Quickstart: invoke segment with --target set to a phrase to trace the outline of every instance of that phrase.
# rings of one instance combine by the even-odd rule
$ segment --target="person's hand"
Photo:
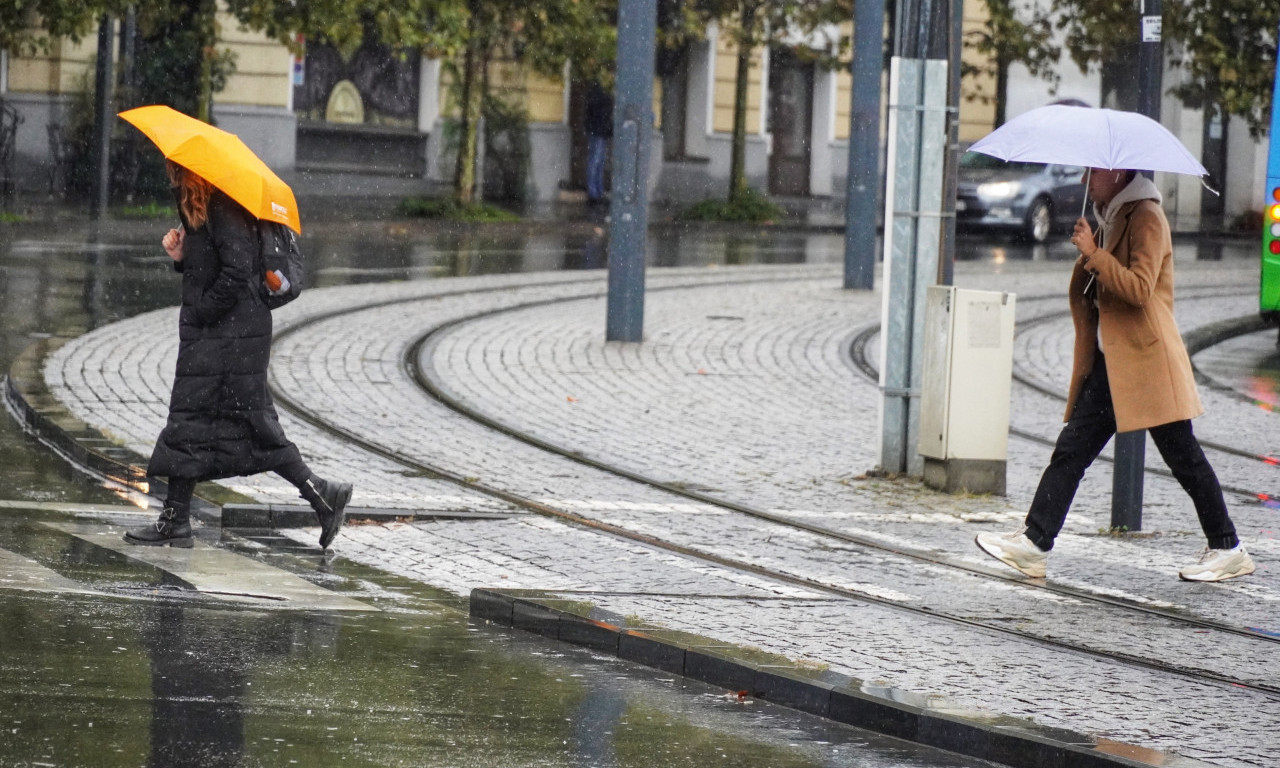
[[[1086,260],[1098,252],[1098,245],[1093,238],[1093,230],[1089,226],[1089,222],[1082,216],[1076,220],[1076,225],[1075,229],[1071,231],[1071,244],[1075,246],[1085,258]]]
[[[169,230],[162,239],[162,245],[167,254],[173,261],[178,262],[182,261],[183,257],[183,245],[185,237],[185,233],[183,229],[179,228]]]

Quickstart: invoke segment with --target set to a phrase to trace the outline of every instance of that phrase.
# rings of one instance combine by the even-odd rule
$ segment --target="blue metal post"
[[[1142,529],[1143,482],[1145,461],[1146,430],[1116,434],[1111,517],[1111,528],[1138,531]],[[1160,121],[1163,59],[1162,40],[1162,0],[1142,0],[1139,4],[1139,30],[1140,38],[1138,84],[1138,111],[1156,121]]]
[[[847,172],[844,289],[873,289],[876,254],[877,221],[880,211],[881,97],[884,56],[884,0],[864,0],[855,3],[852,72],[851,114]]]
[[[640,342],[643,338],[644,285],[648,203],[648,174],[653,121],[652,96],[656,26],[656,0],[627,0],[619,3],[618,24],[617,78],[614,116],[613,162],[606,340]]]

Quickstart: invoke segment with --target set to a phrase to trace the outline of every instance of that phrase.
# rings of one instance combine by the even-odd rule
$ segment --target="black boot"
[[[352,496],[353,488],[351,484],[326,481],[313,474],[301,488],[301,494],[317,513],[322,530],[319,540],[321,548],[326,549],[338,533],[345,519],[345,508]]]
[[[125,533],[124,540],[130,544],[152,546],[166,546],[188,548],[193,547],[193,541],[189,517],[189,505],[168,502],[165,506],[158,519],[153,525],[143,528],[130,530]]]

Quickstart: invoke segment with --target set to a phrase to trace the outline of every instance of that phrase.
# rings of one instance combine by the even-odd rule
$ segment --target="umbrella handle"
[[[1080,218],[1083,218],[1087,209],[1088,197],[1088,186],[1091,173],[1091,167],[1086,168],[1086,174],[1084,186],[1084,193],[1082,203],[1082,207],[1080,215]]]

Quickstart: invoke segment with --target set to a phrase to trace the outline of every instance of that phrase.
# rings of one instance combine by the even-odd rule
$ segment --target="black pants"
[[[192,500],[197,480],[192,478],[176,477],[169,477],[168,482],[168,489],[166,497],[166,506],[174,504],[188,506]],[[280,476],[300,489],[304,488],[306,481],[313,475],[303,460],[298,460],[279,467],[274,470]]]
[[[1104,359],[1100,352],[1068,419],[1058,438],[1051,460],[1042,477],[1026,519],[1026,535],[1042,549],[1049,550],[1060,531],[1084,473],[1116,431],[1114,413]],[[1211,549],[1233,549],[1239,542],[1227,510],[1219,482],[1193,433],[1190,420],[1184,420],[1151,428],[1149,432],[1164,461],[1192,500]]]

